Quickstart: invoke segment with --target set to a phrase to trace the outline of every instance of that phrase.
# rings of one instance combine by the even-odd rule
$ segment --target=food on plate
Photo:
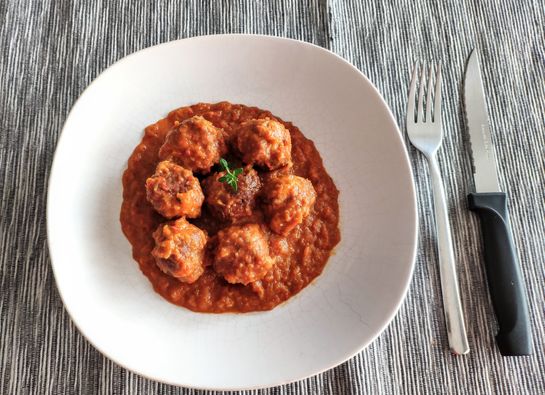
[[[283,121],[268,111],[242,105],[222,102],[214,104],[201,103],[173,110],[164,118],[146,128],[143,138],[129,159],[123,178],[123,202],[120,217],[122,228],[133,248],[133,256],[157,292],[170,302],[197,312],[214,313],[259,311],[271,309],[295,295],[321,274],[334,248],[340,241],[338,191],[323,165],[320,155],[313,143],[292,123]]]
[[[165,273],[185,283],[194,283],[204,271],[205,257],[204,253],[207,240],[207,236],[205,232],[196,226],[191,224],[183,217],[172,222],[159,225],[158,229],[152,234],[155,241],[155,247],[150,253],[156,260],[157,266]]]
[[[242,123],[235,137],[236,142],[236,146],[241,155],[244,162],[248,164],[253,164],[273,170],[277,169],[281,167],[291,165],[291,139],[289,131],[285,128],[283,124],[273,119],[265,118],[263,119],[254,119]]]
[[[147,199],[152,205],[156,211],[166,218],[172,218],[186,216],[190,218],[194,218],[200,215],[204,197],[199,180],[195,177],[191,171],[170,161],[162,161],[157,166],[154,174],[146,180],[146,193]]]
[[[217,218],[222,221],[236,222],[252,215],[255,208],[257,197],[261,187],[261,181],[257,171],[248,165],[234,176],[236,180],[234,183],[230,183],[225,178],[227,174],[227,170],[214,173],[204,180],[203,185],[206,197],[205,202],[211,213]]]
[[[246,224],[241,226],[236,225],[230,226],[219,231],[217,235],[217,244],[215,249],[214,262],[214,267],[217,273],[224,277],[228,282],[234,284],[239,283],[246,285],[261,279],[267,274],[272,267],[273,261],[269,254],[268,236],[262,227],[257,224]]]
[[[316,200],[316,192],[311,182],[305,178],[293,175],[284,175],[286,176],[274,177],[268,182],[264,191],[264,210],[269,220],[269,226],[275,232],[282,235],[286,235],[295,227],[301,223],[309,214]]]
[[[221,156],[225,151],[225,144],[223,132],[218,128],[201,116],[194,116],[181,122],[176,121],[167,135],[164,143],[159,151],[159,158],[163,160],[167,159],[175,162],[190,170],[197,172],[207,173],[214,164],[218,163]]]

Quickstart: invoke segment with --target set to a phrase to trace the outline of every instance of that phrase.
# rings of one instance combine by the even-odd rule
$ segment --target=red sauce
[[[338,191],[324,167],[319,153],[312,142],[304,136],[298,128],[289,122],[283,121],[266,110],[225,102],[214,104],[201,104],[180,108],[169,113],[167,117],[147,127],[143,138],[128,160],[128,166],[123,175],[123,200],[120,219],[123,231],[133,248],[133,256],[157,292],[170,302],[198,312],[220,313],[227,312],[246,312],[272,309],[299,292],[321,273],[335,245],[340,241],[339,222]],[[151,252],[154,247],[153,233],[158,225],[167,221],[154,210],[146,198],[145,180],[152,175],[159,161],[158,152],[166,137],[176,121],[180,122],[195,115],[200,115],[218,127],[223,129],[229,139],[244,121],[268,117],[280,122],[289,130],[292,143],[293,174],[309,179],[312,183],[317,195],[316,201],[309,215],[286,236],[272,235],[269,240],[270,255],[275,257],[275,264],[263,280],[252,285],[229,284],[209,266],[197,281],[191,284],[184,283],[162,272],[157,266]],[[205,230],[210,237],[214,235],[223,227],[204,209],[200,218],[188,220]],[[258,208],[252,217],[252,222],[267,223]]]

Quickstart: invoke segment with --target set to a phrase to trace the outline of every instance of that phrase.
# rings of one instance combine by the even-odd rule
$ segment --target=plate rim
[[[390,108],[377,88],[366,75],[350,62],[332,51],[315,44],[301,40],[285,37],[263,34],[237,33],[213,34],[188,37],[168,41],[146,47],[124,56],[102,70],[79,95],[72,105],[68,114],[65,119],[56,143],[47,183],[46,219],[47,249],[51,264],[55,284],[64,307],[71,321],[85,340],[104,356],[121,367],[146,379],[170,385],[200,390],[233,391],[263,389],[284,385],[307,379],[323,373],[347,361],[365,349],[379,337],[391,323],[399,311],[406,298],[414,273],[417,252],[419,219],[417,213],[416,193],[414,176],[406,145],[403,140],[403,135]],[[53,232],[52,227],[51,213],[53,204],[50,197],[50,191],[53,184],[59,160],[59,147],[64,146],[66,128],[81,100],[90,88],[105,75],[136,56],[149,51],[157,47],[170,45],[179,42],[227,38],[238,37],[276,41],[290,42],[309,47],[334,57],[355,71],[367,82],[386,111],[388,117],[396,132],[402,148],[403,160],[410,177],[411,214],[414,220],[414,225],[412,229],[412,251],[410,261],[410,269],[404,284],[401,295],[397,303],[383,323],[368,340],[358,345],[354,350],[332,362],[322,369],[301,377],[291,378],[281,382],[263,386],[239,386],[235,387],[213,386],[197,386],[186,383],[176,382],[157,378],[129,367],[123,362],[111,356],[109,352],[98,346],[90,338],[75,319],[71,310],[65,301],[65,297],[58,281],[58,276],[54,259],[56,248],[52,245],[50,236]]]

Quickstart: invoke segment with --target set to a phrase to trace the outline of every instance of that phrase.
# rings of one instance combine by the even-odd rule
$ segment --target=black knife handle
[[[532,342],[525,291],[519,266],[517,262],[507,208],[507,198],[505,193],[472,193],[468,195],[469,209],[478,213],[480,217],[484,244],[484,254],[488,284],[494,309],[499,326],[499,331],[496,337],[497,344],[502,355],[507,356],[530,355],[532,351]]]

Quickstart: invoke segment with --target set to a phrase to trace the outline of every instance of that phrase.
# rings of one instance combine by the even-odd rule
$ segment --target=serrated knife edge
[[[497,161],[493,146],[489,127],[484,90],[480,70],[477,52],[473,50],[468,61],[465,75],[464,90],[464,95],[465,113],[470,139],[471,156],[473,161],[474,179],[476,192],[499,192],[500,189],[496,167]]]

